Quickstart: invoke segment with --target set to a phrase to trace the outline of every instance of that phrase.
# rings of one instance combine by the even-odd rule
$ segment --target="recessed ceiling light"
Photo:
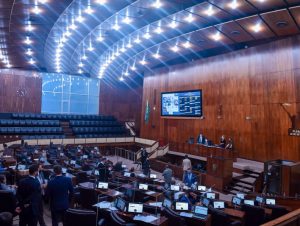
[[[69,29],[76,30],[77,28],[76,24],[73,22],[69,27]]]
[[[120,81],[124,81],[124,77],[120,77],[119,79]]]
[[[26,55],[31,56],[33,55],[33,52],[30,48],[26,50],[28,51],[25,52]]]
[[[84,55],[80,58],[83,60],[87,60],[87,57],[88,56]]]
[[[238,2],[236,1],[238,0],[233,0],[231,1],[233,2],[229,3],[229,7],[233,9],[237,9],[239,6]]]
[[[119,50],[124,53],[125,51],[126,53],[126,48],[124,47],[123,47]]]
[[[142,60],[141,59],[140,64],[145,65],[148,63],[144,60]]]
[[[85,18],[83,17],[81,16],[83,15],[79,15],[76,19],[76,21],[78,21],[80,23],[84,22]]]
[[[136,71],[137,68],[135,66],[131,66],[130,68],[132,71]]]
[[[164,31],[160,28],[162,27],[157,27],[154,31],[155,33],[160,34]]]
[[[184,20],[190,23],[194,21],[195,18],[194,18],[192,14],[189,14],[188,16],[184,18]]]
[[[130,75],[128,71],[127,70],[124,74],[124,76],[129,76]]]
[[[104,40],[104,38],[101,34],[97,39],[98,42],[103,42]]]
[[[27,36],[24,42],[24,43],[28,45],[32,44],[32,40]]]
[[[106,1],[108,0],[95,0],[95,2],[102,5],[108,2]]]
[[[94,49],[92,46],[90,46],[86,49],[91,52],[95,50]]]
[[[78,65],[78,67],[84,67],[84,65],[81,61]]]
[[[283,28],[287,26],[288,24],[288,22],[284,21],[278,21],[277,23],[276,21],[276,26],[279,28]]]
[[[112,28],[117,31],[120,30],[121,27],[117,24],[119,23],[115,23]]]
[[[191,47],[191,43],[188,41],[182,44],[185,48],[190,48]]]
[[[27,25],[26,24],[25,30],[31,32],[35,29],[34,28],[30,23]]]
[[[261,31],[262,29],[262,27],[260,23],[255,24],[257,25],[252,26],[252,30],[257,33]]]
[[[36,63],[35,62],[32,58],[27,62],[32,65]]]
[[[211,4],[209,7],[205,12],[206,15],[211,16],[216,13],[215,12],[213,9],[212,5]]]
[[[220,32],[215,33],[217,34],[212,35],[212,38],[216,41],[222,40],[221,39],[221,37]]]
[[[33,7],[31,11],[35,14],[40,14],[42,11],[37,5]]]
[[[80,68],[78,71],[79,74],[82,74],[83,72]]]
[[[38,0],[39,3],[44,4],[48,2],[48,0]]]
[[[146,34],[143,36],[145,39],[150,39],[151,37],[152,36],[148,33],[144,33]]]
[[[169,24],[169,28],[170,27],[174,29],[178,26],[178,23],[174,21],[173,21]]]
[[[160,0],[155,0],[155,1],[152,5],[152,7],[157,8],[163,7],[162,6],[162,4]]]
[[[89,14],[93,14],[94,12],[94,11],[89,4],[85,10],[85,13]]]
[[[126,17],[121,21],[126,24],[130,24],[132,21],[133,20],[129,17]]]
[[[158,53],[154,53],[156,54],[153,54],[153,56],[155,59],[159,59],[161,57]]]
[[[130,43],[129,43],[125,46],[128,48],[132,48],[134,46]]]
[[[171,50],[174,52],[178,52],[179,51],[179,47],[176,45],[172,47],[171,46]]]
[[[134,42],[139,44],[140,42],[141,44],[141,41],[138,36],[134,41]]]

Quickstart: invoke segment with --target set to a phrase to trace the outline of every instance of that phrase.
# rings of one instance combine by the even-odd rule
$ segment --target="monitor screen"
[[[233,196],[232,199],[232,203],[236,205],[241,205],[241,201],[243,200],[235,196]]]
[[[148,185],[146,184],[139,184],[139,189],[142,190],[148,190]]]
[[[207,207],[209,206],[210,202],[211,201],[207,198],[205,198],[202,200],[202,204]]]
[[[207,215],[208,213],[208,208],[207,207],[199,206],[195,206],[194,211],[195,214],[203,215]]]
[[[131,213],[143,213],[143,204],[137,203],[129,203],[128,206],[128,212]]]
[[[264,198],[259,196],[258,197],[257,195],[256,200],[258,203],[263,203],[264,202]]]
[[[183,211],[187,211],[188,209],[188,203],[182,202],[176,202],[175,207],[175,208],[178,212],[179,210]]]
[[[237,197],[241,199],[245,199],[245,194],[239,193],[237,193],[236,196]]]
[[[131,175],[131,173],[127,172],[125,172],[124,175],[126,177],[130,177]]]
[[[99,170],[95,170],[94,173],[94,175],[98,176],[99,174]]]
[[[162,205],[165,207],[171,208],[172,204],[171,200],[170,200],[166,198],[165,198]]]
[[[206,193],[206,197],[209,199],[215,199],[216,198],[215,193]]]
[[[125,211],[126,204],[125,200],[121,199],[123,198],[118,197],[116,201],[116,203],[115,207],[121,211]]]
[[[67,169],[66,168],[62,168],[62,173],[65,174],[67,173]]]
[[[206,191],[206,186],[198,186],[198,191]]]
[[[216,209],[224,209],[225,207],[225,205],[223,201],[217,201],[213,202],[213,207]]]
[[[185,117],[202,117],[202,90],[194,90],[190,91],[186,91],[170,92],[161,93],[161,116]]]
[[[108,183],[104,182],[98,182],[97,188],[100,189],[108,189]]]
[[[275,205],[276,203],[275,199],[266,199],[266,204],[269,205]]]
[[[244,200],[244,204],[254,206],[254,200]]]
[[[70,163],[71,165],[75,165],[76,163],[76,161],[75,160],[71,160]]]
[[[178,185],[171,185],[171,190],[174,191],[180,191],[180,186]]]
[[[152,179],[156,179],[157,177],[157,175],[155,174],[150,174],[150,178]]]
[[[87,155],[83,155],[83,159],[87,159],[89,157]]]

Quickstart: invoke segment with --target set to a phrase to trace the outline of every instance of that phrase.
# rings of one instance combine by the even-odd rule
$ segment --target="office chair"
[[[79,187],[80,196],[79,200],[82,208],[87,209],[94,209],[93,206],[93,205],[97,203],[97,195],[95,190],[87,188]]]
[[[0,190],[0,201],[1,199],[0,206],[0,213],[3,212],[8,212],[14,215],[15,215],[16,202],[16,198],[14,194],[10,191],[8,191]]]
[[[110,221],[109,225],[112,226],[136,226],[136,224],[132,223],[128,223],[125,221],[120,217],[119,217],[115,211],[112,211],[110,214]]]
[[[212,216],[212,226],[242,226],[242,223],[239,221],[231,221],[229,216],[227,214],[220,210],[215,209],[211,207],[209,207],[209,212]]]
[[[245,205],[246,204],[242,205],[242,211],[246,212],[245,213],[245,226],[258,226],[264,223],[265,221],[265,212],[263,208],[257,206]]]
[[[78,172],[76,176],[76,183],[78,184],[86,182],[90,181],[88,179],[87,173],[85,172]]]
[[[163,209],[162,214],[163,215],[168,218],[169,222],[169,225],[186,226],[187,226],[187,225],[184,219],[181,218],[180,215],[179,215],[174,211],[167,207]]]
[[[267,208],[272,210],[272,213],[270,219],[267,219],[270,221],[280,217],[290,212],[284,207],[276,205],[268,205]]]
[[[95,226],[96,222],[96,212],[94,211],[78,209],[68,209],[65,214],[64,217],[64,226],[83,226],[81,225],[88,226]]]
[[[1,212],[0,215],[0,225],[3,226],[12,226],[13,224],[13,215],[11,213],[7,212]]]

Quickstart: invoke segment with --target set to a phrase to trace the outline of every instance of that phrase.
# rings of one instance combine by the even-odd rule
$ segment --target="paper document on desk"
[[[145,194],[150,195],[152,195],[156,193],[157,192],[152,191],[149,191],[145,192]]]
[[[193,216],[193,214],[191,213],[182,212],[181,211],[180,216],[185,217],[192,218]]]
[[[158,207],[162,208],[160,207],[162,207],[162,202],[153,202],[148,204],[151,206]]]
[[[177,200],[179,199],[180,195],[184,194],[184,192],[178,192],[174,193],[174,199]]]
[[[136,215],[134,218],[134,220],[138,221],[142,221],[148,223],[152,222],[158,219],[158,218],[151,215],[146,216],[140,215]]]
[[[96,204],[93,206],[101,209],[109,209],[112,205],[112,203],[111,202],[103,201],[101,202]]]

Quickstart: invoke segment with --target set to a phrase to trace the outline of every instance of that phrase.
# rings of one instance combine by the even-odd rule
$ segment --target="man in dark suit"
[[[34,164],[29,167],[29,176],[20,181],[19,186],[17,192],[17,197],[19,201],[19,206],[16,210],[16,212],[20,212],[20,217],[19,226],[37,226],[38,219],[42,206],[42,199],[41,186],[37,178],[36,177],[38,173],[39,167],[38,165]]]
[[[206,140],[205,136],[204,136],[200,133],[198,137],[198,143],[201,144],[205,144],[205,138]]]
[[[71,179],[66,177],[62,175],[62,167],[58,165],[57,164],[54,168],[55,178],[50,181],[49,182],[47,188],[47,194],[50,200],[50,205],[52,221],[52,226],[58,226],[58,222],[63,220],[63,219],[65,212],[69,207],[69,201],[73,194],[73,187]]]
[[[197,182],[197,176],[193,173],[192,172],[191,168],[189,168],[186,173],[184,179],[183,183],[187,186],[190,187],[193,185],[195,185]]]

